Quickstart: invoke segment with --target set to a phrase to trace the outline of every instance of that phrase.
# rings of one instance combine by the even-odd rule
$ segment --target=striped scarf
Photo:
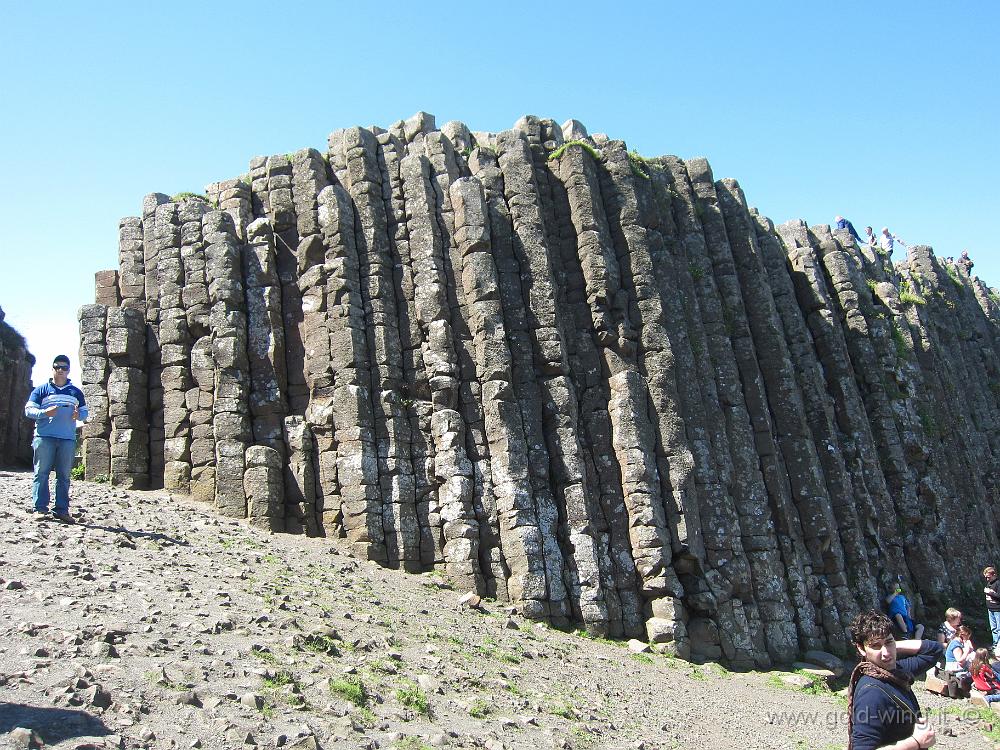
[[[855,668],[851,675],[848,688],[848,743],[847,750],[853,750],[853,708],[855,687],[862,676],[868,676],[894,685],[904,690],[909,690],[914,681],[913,675],[897,666],[891,672],[880,667],[867,660],[862,660]]]

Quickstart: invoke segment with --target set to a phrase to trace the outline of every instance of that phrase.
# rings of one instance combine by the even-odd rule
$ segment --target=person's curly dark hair
[[[892,637],[892,625],[889,619],[882,613],[876,610],[869,610],[858,615],[851,624],[851,636],[854,643],[863,648],[868,643],[875,641],[881,641]]]

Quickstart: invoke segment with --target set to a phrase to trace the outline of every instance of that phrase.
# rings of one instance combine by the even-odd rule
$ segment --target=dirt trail
[[[0,742],[25,748],[14,727],[32,728],[48,748],[87,748],[488,748],[843,748],[847,742],[843,699],[779,686],[774,675],[731,673],[715,665],[694,666],[656,654],[632,654],[625,646],[553,630],[510,615],[501,604],[486,602],[484,612],[463,608],[445,579],[435,575],[412,576],[351,559],[333,541],[268,535],[213,515],[206,506],[162,492],[127,492],[84,482],[73,483],[75,526],[37,521],[30,511],[30,473],[0,472]],[[968,707],[922,694],[921,703],[932,710],[942,748],[990,748],[982,723],[957,713]]]

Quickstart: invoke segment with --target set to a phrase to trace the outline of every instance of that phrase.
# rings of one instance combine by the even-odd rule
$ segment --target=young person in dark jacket
[[[935,731],[921,715],[919,705],[911,687],[915,677],[933,666],[942,653],[942,645],[934,641],[907,640],[896,642],[893,636],[892,625],[886,616],[876,611],[868,611],[857,616],[851,626],[852,639],[862,660],[851,675],[848,691],[849,735],[848,750],[874,750],[879,747],[897,750],[922,750],[935,744]]]
[[[992,648],[995,656],[1000,656],[998,652],[1000,644],[1000,580],[994,567],[990,566],[983,569],[983,576],[986,581],[986,585],[983,590],[986,598],[987,611],[992,637]]]

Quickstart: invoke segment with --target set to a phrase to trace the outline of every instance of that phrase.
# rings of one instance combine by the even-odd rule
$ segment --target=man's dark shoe
[[[72,516],[67,513],[58,513],[52,512],[55,519],[62,523],[69,524],[74,524],[75,520]]]

